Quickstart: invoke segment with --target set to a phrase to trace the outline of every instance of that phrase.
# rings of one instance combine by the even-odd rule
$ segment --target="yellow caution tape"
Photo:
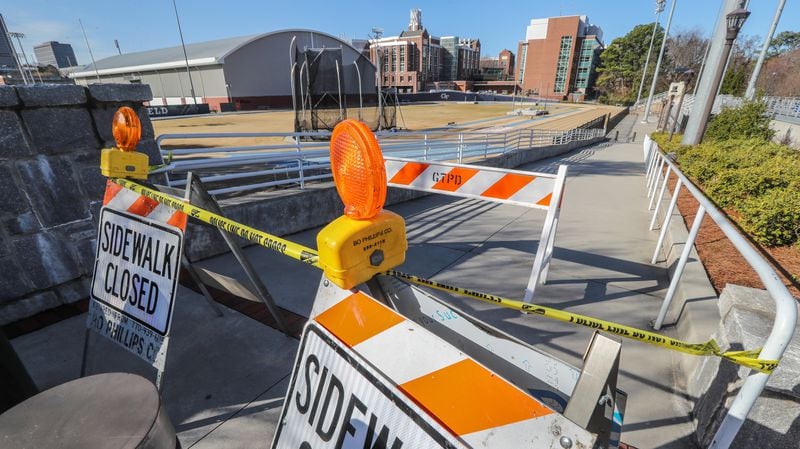
[[[242,224],[200,208],[172,196],[146,187],[126,179],[118,178],[112,178],[112,182],[141,195],[154,200],[171,208],[185,213],[189,216],[267,248],[307,264],[319,267],[319,256],[315,250]]]
[[[644,330],[583,315],[576,314],[538,305],[510,299],[453,286],[393,270],[389,270],[384,274],[401,278],[413,283],[516,310],[611,333],[626,338],[693,355],[704,356],[717,356],[746,367],[769,374],[777,368],[779,360],[759,360],[760,350],[722,352],[715,340],[697,344],[687,342]],[[120,178],[113,178],[112,182],[141,195],[154,200],[206,223],[304,263],[321,268],[317,251],[304,246],[239,223],[195,206],[172,196],[143,186],[135,182]]]
[[[632,327],[587,316],[505,298],[458,287],[391,270],[385,274],[407,280],[412,283],[502,306],[508,308],[590,328],[605,331],[618,336],[681,352],[688,354],[702,356],[717,356],[746,367],[769,374],[777,368],[779,360],[763,360],[758,358],[760,350],[722,352],[715,340],[710,340],[704,343],[689,343],[663,335]]]

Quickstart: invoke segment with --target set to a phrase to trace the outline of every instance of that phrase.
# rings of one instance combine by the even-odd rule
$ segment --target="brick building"
[[[490,81],[500,80],[503,81],[514,80],[514,74],[515,54],[509,50],[504,49],[495,57],[482,57],[479,62],[480,74],[480,79]]]
[[[524,92],[555,99],[579,101],[593,94],[593,88],[599,56],[603,49],[601,27],[590,24],[586,16],[565,16],[540,19],[532,19],[526,30],[525,40],[520,42],[518,48],[519,62],[517,70],[517,79]]]
[[[422,25],[420,9],[412,9],[408,29],[396,36],[370,40],[370,59],[377,66],[380,61],[380,79],[383,87],[396,87],[399,92],[410,93],[443,88],[453,88],[455,80],[471,80],[478,74],[480,58],[480,41],[476,39],[461,39],[457,36],[435,37]]]

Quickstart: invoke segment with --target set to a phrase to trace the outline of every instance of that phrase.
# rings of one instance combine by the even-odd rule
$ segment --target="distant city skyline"
[[[500,8],[483,1],[464,0],[455,7],[449,2],[424,1],[381,4],[380,8],[364,7],[362,2],[306,0],[302,5],[304,13],[291,7],[288,2],[234,1],[223,3],[206,0],[177,0],[186,43],[260,33],[289,28],[311,29],[346,38],[366,38],[373,26],[383,28],[386,35],[398,34],[407,27],[410,8],[422,8],[422,23],[432,34],[468,36],[480,39],[483,55],[497,55],[503,48],[515,51],[531,19],[565,15],[586,15],[591,23],[603,28],[605,45],[638,25],[654,21],[654,0],[611,0],[603,2],[581,0],[556,2],[508,0]],[[11,0],[8,9],[2,10],[10,31],[21,32],[27,36],[22,42],[26,53],[33,56],[33,47],[49,40],[71,44],[81,65],[91,62],[77,19],[82,18],[96,60],[117,54],[113,39],[118,39],[123,53],[175,46],[180,44],[171,0],[140,0],[133,9],[122,3],[94,0],[69,1],[61,0]],[[672,31],[698,29],[708,36],[718,11],[721,0],[678,1]],[[763,37],[767,32],[778,1],[750,2],[751,15],[742,31],[743,35]],[[792,30],[791,26],[800,23],[800,8],[786,8],[777,31]],[[666,11],[662,16],[662,25],[666,19]]]

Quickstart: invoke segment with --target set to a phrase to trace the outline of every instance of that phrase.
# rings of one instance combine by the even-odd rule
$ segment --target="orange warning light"
[[[137,115],[133,109],[124,105],[118,109],[112,120],[112,133],[119,149],[123,151],[134,151],[141,137],[141,124]]]
[[[354,219],[368,219],[373,217],[381,211],[385,201],[387,186],[385,165],[379,145],[373,133],[364,123],[349,119],[341,122],[335,127],[332,134],[330,147],[331,153],[331,168],[337,190],[345,206],[344,214]]]

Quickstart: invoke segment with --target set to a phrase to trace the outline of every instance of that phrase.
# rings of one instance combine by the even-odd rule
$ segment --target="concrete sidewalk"
[[[548,284],[537,289],[536,303],[644,328],[655,316],[668,284],[666,267],[649,264],[657,235],[648,230],[649,220],[641,145],[642,129],[633,115],[619,123],[621,138],[636,129],[638,143],[597,144],[565,155],[519,168],[555,173],[559,164],[569,165],[568,180]],[[163,395],[184,448],[265,448],[270,444],[299,342],[230,309],[218,319],[201,297],[183,288],[178,299]],[[528,279],[545,214],[539,210],[431,195],[390,207],[407,219],[409,250],[402,271],[485,292],[520,299]],[[620,386],[629,395],[623,441],[640,448],[692,448],[691,426],[683,393],[674,391],[674,353],[630,341],[623,341]],[[40,388],[52,386],[78,376],[85,316],[76,317],[12,341]],[[466,311],[578,367],[592,331],[453,296],[452,301]],[[321,272],[259,247],[245,249],[279,306],[308,317]],[[90,372],[133,371],[153,378],[152,370],[96,337],[92,339]],[[199,265],[243,279],[231,254],[203,261]],[[316,229],[288,237],[292,240],[315,248]]]

